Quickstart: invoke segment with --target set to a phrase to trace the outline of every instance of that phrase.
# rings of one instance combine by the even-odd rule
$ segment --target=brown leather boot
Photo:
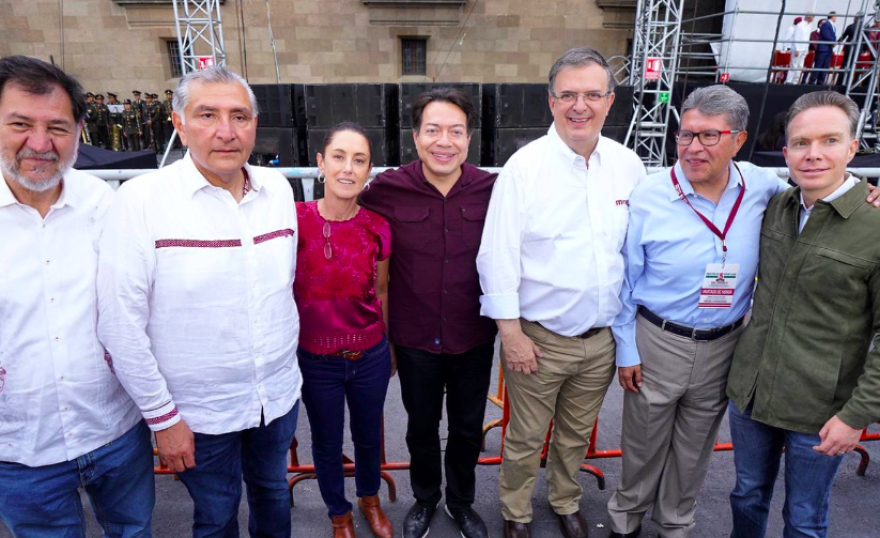
[[[393,538],[393,529],[391,524],[382,509],[377,495],[361,497],[357,500],[359,509],[366,519],[374,535],[379,538]]]
[[[352,513],[350,511],[342,516],[333,516],[331,517],[334,538],[355,538],[355,535],[352,517]]]

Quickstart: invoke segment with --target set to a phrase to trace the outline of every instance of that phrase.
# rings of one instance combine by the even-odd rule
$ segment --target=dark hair
[[[20,55],[0,58],[0,99],[8,82],[14,82],[19,85],[28,93],[36,95],[45,95],[51,93],[56,86],[60,86],[67,94],[71,101],[73,117],[78,124],[86,115],[86,104],[83,89],[77,80],[57,67],[41,60]]]
[[[858,127],[860,112],[857,104],[850,98],[837,92],[826,90],[804,94],[799,98],[789,107],[786,123],[786,140],[788,135],[788,127],[797,115],[811,108],[826,107],[832,107],[837,108],[843,112],[847,117],[850,137],[855,139]]]
[[[372,148],[370,140],[364,128],[358,124],[353,122],[341,122],[330,129],[324,137],[321,147],[321,151],[322,155],[326,153],[327,148],[331,143],[336,134],[345,131],[351,131],[363,136],[367,143],[369,153],[368,157],[372,160]]]
[[[608,80],[607,91],[612,92],[615,90],[615,80],[613,72],[606,60],[599,52],[594,49],[587,47],[581,47],[567,50],[560,58],[556,60],[549,73],[548,88],[549,94],[556,97],[555,88],[555,81],[559,72],[566,68],[573,67],[580,67],[592,64],[598,65],[605,70]]]
[[[421,93],[415,100],[412,105],[413,130],[417,132],[420,131],[424,109],[432,102],[444,102],[452,104],[462,110],[466,117],[466,127],[468,134],[472,133],[475,127],[475,118],[476,110],[474,104],[468,95],[460,90],[449,87],[440,87]]]

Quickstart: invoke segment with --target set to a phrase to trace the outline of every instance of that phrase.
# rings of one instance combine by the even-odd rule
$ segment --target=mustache
[[[20,161],[26,158],[31,158],[48,159],[50,160],[57,161],[61,158],[57,153],[53,151],[43,152],[36,152],[29,148],[25,148],[20,151],[16,156],[16,160]]]

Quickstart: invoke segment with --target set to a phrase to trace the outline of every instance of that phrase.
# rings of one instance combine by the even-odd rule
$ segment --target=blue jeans
[[[0,518],[17,538],[85,538],[86,531],[81,500],[78,489],[82,488],[87,492],[96,517],[106,536],[112,538],[151,538],[151,520],[155,497],[152,446],[150,432],[143,420],[119,438],[91,452],[70,461],[39,467],[30,467],[16,463],[0,462]]]
[[[732,538],[764,538],[770,503],[784,447],[785,453],[785,502],[783,510],[784,538],[825,538],[827,534],[831,490],[835,475],[844,457],[828,457],[820,454],[811,448],[820,444],[819,436],[782,429],[754,421],[751,417],[751,407],[741,414],[731,401],[729,406],[729,418],[736,470],[736,484],[730,498],[733,520]]]
[[[351,511],[352,505],[345,497],[342,453],[345,403],[347,399],[350,416],[350,427],[354,450],[356,492],[359,497],[377,495],[380,485],[380,468],[382,449],[382,429],[383,409],[391,371],[390,351],[387,340],[383,337],[382,341],[368,350],[356,361],[337,356],[312,354],[302,349],[298,350],[300,368],[303,376],[303,399],[310,422],[313,459],[320,491],[330,516],[339,516]]]
[[[237,538],[239,533],[237,516],[242,492],[242,477],[246,486],[249,511],[248,529],[251,537],[270,538],[291,538],[290,506],[287,473],[289,449],[296,430],[299,401],[289,412],[268,424],[240,431],[217,435],[195,433],[195,454],[196,466],[178,475],[192,497],[194,504],[193,538]]]

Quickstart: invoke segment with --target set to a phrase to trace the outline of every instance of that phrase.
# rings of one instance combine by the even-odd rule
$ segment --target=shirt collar
[[[829,204],[841,197],[856,185],[860,181],[854,176],[848,173],[848,176],[842,184],[833,192],[820,200],[829,203]],[[798,197],[801,207],[806,210],[811,211],[815,204],[810,208],[806,208],[803,197],[802,191],[798,188]],[[836,207],[834,204],[830,204],[833,206],[842,214],[841,209]]]
[[[189,151],[187,152],[181,161],[184,170],[183,177],[183,185],[185,190],[190,196],[194,196],[196,192],[207,187],[212,186],[198,169],[193,160]],[[252,191],[259,192],[262,186],[260,181],[253,172],[253,167],[246,162],[243,167],[249,179],[250,185]]]
[[[73,170],[70,170],[64,174],[61,184],[62,188],[61,193],[57,201],[51,205],[51,208],[57,209],[67,205],[74,207],[78,207],[82,199],[70,185],[72,182],[68,180]],[[3,207],[19,203],[15,197],[5,179],[0,175],[0,207]]]
[[[552,148],[561,155],[573,166],[578,160],[583,158],[568,146],[560,137],[555,126],[555,122],[553,122],[548,131],[548,137]],[[607,151],[608,143],[604,136],[600,136],[596,147],[587,162],[595,157],[600,167],[602,163],[601,158],[603,151]]]
[[[678,161],[674,166],[675,174],[681,186],[682,192],[687,196],[696,195],[692,185],[684,173]],[[740,172],[731,159],[728,166],[729,168],[729,179],[725,191],[729,191],[733,190],[738,186],[742,185],[742,177]],[[671,193],[669,199],[670,202],[680,199],[678,194],[671,181],[670,176],[669,187]]]

